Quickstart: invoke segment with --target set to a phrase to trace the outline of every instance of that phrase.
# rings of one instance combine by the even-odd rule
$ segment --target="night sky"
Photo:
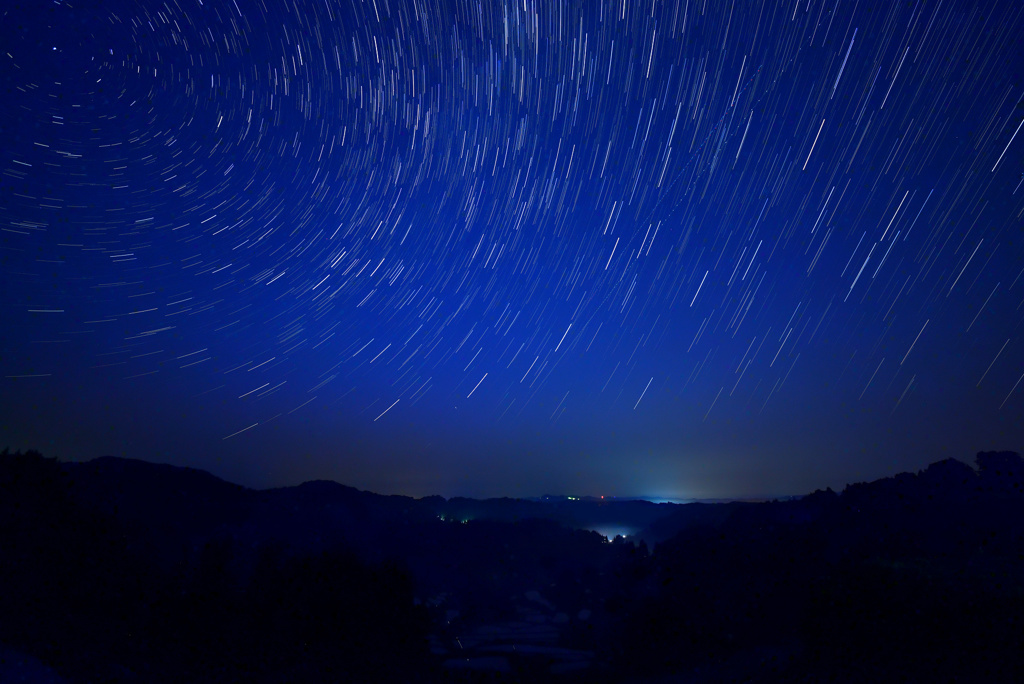
[[[886,2],[861,0],[572,2],[432,0],[105,0],[6,4],[0,28],[0,444],[76,461],[111,454],[195,466],[249,486],[268,487],[323,477],[383,493],[491,496],[551,493],[685,498],[784,496],[920,468],[933,460],[1024,446],[1024,9],[1018,0]]]

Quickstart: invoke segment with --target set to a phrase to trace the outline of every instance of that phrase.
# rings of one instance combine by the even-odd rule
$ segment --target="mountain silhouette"
[[[545,496],[535,500],[384,496],[323,480],[268,490],[250,490],[195,469],[113,457],[74,464],[5,450],[0,464],[0,678],[59,682],[242,681],[819,681],[908,680],[1015,681],[1024,669],[1024,525],[1023,461],[1014,452],[980,452],[973,467],[949,458],[919,471],[780,501],[674,504]],[[608,529],[629,530],[629,536],[609,539]]]

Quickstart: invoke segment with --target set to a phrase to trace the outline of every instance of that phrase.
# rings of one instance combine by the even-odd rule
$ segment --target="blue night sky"
[[[33,448],[71,461],[113,454],[198,467],[259,488],[323,477],[384,493],[489,496],[552,493],[689,498],[782,495],[880,477],[947,457],[1024,447],[1024,4],[1012,1],[570,2],[430,0],[108,0],[4,3],[0,44],[0,447]]]

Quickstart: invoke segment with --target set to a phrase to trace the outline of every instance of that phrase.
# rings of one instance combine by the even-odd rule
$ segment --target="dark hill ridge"
[[[330,481],[312,481],[291,487],[255,491],[227,482],[201,470],[123,458],[105,457],[84,463],[61,463],[74,482],[78,497],[108,514],[121,515],[148,530],[161,530],[175,537],[198,539],[221,532],[263,529],[276,539],[302,548],[319,548],[343,540],[367,544],[388,524],[439,520],[516,522],[533,519],[549,520],[577,530],[624,529],[633,531],[632,538],[652,546],[688,528],[721,525],[737,511],[754,507],[758,516],[768,509],[749,502],[657,504],[641,500],[571,500],[566,497],[545,497],[541,500],[501,498],[480,500],[458,497],[447,500],[438,496],[420,498],[376,494]],[[982,452],[977,455],[978,470],[954,458],[934,463],[917,474],[905,473],[873,482],[848,485],[841,496],[852,505],[862,505],[865,499],[884,507],[897,506],[903,497],[933,496],[951,500],[970,499],[980,494],[1003,495],[1021,492],[1023,474],[1014,452]],[[806,498],[774,504],[795,517],[819,516],[821,507]]]
[[[331,481],[310,481],[296,486],[254,491],[225,481],[198,469],[106,456],[83,463],[62,463],[80,500],[111,515],[123,516],[142,527],[184,539],[199,539],[222,532],[250,533],[257,527],[279,540],[303,548],[318,548],[338,541],[369,542],[386,524],[435,520],[519,522],[533,519],[548,520],[576,529],[619,528],[642,532],[644,540],[655,542],[672,535],[676,527],[669,525],[668,532],[645,531],[669,516],[688,521],[689,504],[656,504],[641,500],[570,500],[566,497],[549,497],[543,500],[500,498],[479,500],[462,497],[447,499],[437,496],[418,499],[405,496],[375,494]],[[704,521],[707,515],[697,514],[695,520]]]
[[[76,496],[109,514],[134,520],[143,526],[164,525],[181,533],[198,533],[206,529],[238,523],[251,513],[252,492],[242,486],[227,482],[203,470],[115,457],[102,457],[85,463],[64,463],[60,466],[70,476]]]
[[[973,467],[949,458],[922,470],[784,501],[676,504],[549,498],[534,500],[383,496],[324,480],[259,492],[223,481],[204,471],[119,458],[70,463],[4,451],[0,466],[0,681],[6,662],[42,663],[67,681],[573,681],[659,681],[672,676],[694,681],[861,681],[867,679],[1014,681],[1024,669],[1024,463],[1015,452],[981,452]],[[610,526],[637,530],[638,546],[588,531]]]

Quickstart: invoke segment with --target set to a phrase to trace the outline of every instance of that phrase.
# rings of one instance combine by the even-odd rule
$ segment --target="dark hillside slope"
[[[341,547],[314,554],[286,554],[270,543],[239,553],[238,543],[222,533],[243,518],[254,494],[201,472],[112,459],[70,468],[32,452],[12,455],[4,451],[0,461],[0,644],[48,665],[69,682],[254,682],[421,681],[427,668],[426,613],[414,605],[412,579],[396,564],[369,565]]]
[[[687,671],[700,682],[752,678],[758,681],[1017,681],[1024,672],[1024,500],[1019,484],[1023,461],[1015,453],[979,453],[977,471],[953,459],[936,463],[922,471],[849,486],[840,494],[824,490],[798,500],[739,507],[722,525],[690,528],[655,548],[648,576],[624,587],[621,602],[616,603],[620,634],[625,638],[616,657],[621,669],[637,668],[651,677]]]

